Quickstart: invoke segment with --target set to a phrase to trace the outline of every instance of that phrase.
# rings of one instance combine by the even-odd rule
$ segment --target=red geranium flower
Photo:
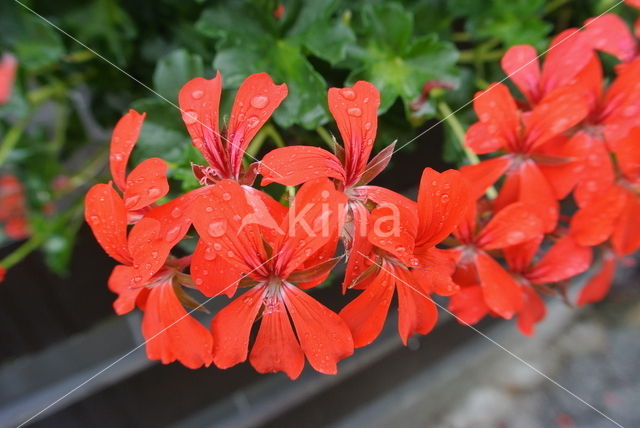
[[[578,245],[570,236],[565,236],[559,240],[547,251],[541,259],[534,263],[534,258],[540,247],[542,237],[519,245],[505,248],[504,253],[510,273],[522,287],[524,302],[518,314],[517,325],[523,334],[530,336],[534,334],[534,325],[543,319],[546,311],[544,302],[536,291],[536,287],[565,280],[575,276],[585,271],[590,267],[592,259],[592,252],[590,248]]]
[[[577,299],[577,304],[580,306],[600,301],[606,296],[610,289],[614,278],[617,265],[618,258],[614,252],[608,248],[604,248],[602,255],[601,263],[598,270],[583,287],[580,292]]]
[[[528,107],[532,108],[555,90],[572,84],[578,75],[589,62],[593,54],[593,49],[590,39],[582,32],[574,28],[570,28],[557,35],[550,44],[546,52],[546,56],[542,68],[540,66],[537,53],[534,47],[529,45],[520,45],[511,47],[505,54],[501,61],[502,69],[525,97]]]
[[[376,87],[369,82],[359,81],[351,88],[330,88],[328,92],[328,102],[330,111],[335,119],[344,143],[344,148],[335,141],[334,154],[317,147],[303,146],[293,146],[276,149],[266,154],[261,162],[259,172],[263,175],[262,186],[274,182],[285,185],[294,186],[318,177],[328,177],[336,180],[339,189],[343,190],[349,199],[345,228],[342,232],[342,238],[349,256],[343,286],[348,286],[361,273],[366,261],[361,257],[368,252],[367,227],[369,210],[364,206],[368,199],[378,204],[392,204],[398,206],[408,206],[412,203],[406,198],[387,189],[368,185],[389,163],[395,144],[391,144],[369,161],[377,130],[377,112],[380,101],[380,94]]]
[[[109,288],[120,296],[114,303],[116,313],[123,314],[133,310],[136,304],[144,311],[142,330],[146,341],[147,354],[150,359],[159,360],[166,364],[178,360],[188,367],[195,368],[210,365],[212,340],[208,331],[192,317],[188,315],[180,300],[189,302],[181,287],[188,284],[180,272],[188,265],[188,260],[177,260],[163,255],[160,267],[147,277],[143,278],[134,262],[134,255],[146,252],[146,244],[157,235],[161,227],[160,222],[146,217],[137,223],[127,237],[127,209],[124,202],[110,184],[97,184],[90,189],[85,199],[85,217],[99,243],[107,253],[121,264],[115,267],[109,280]],[[150,261],[162,258],[158,253],[148,253],[144,255]]]
[[[474,100],[474,108],[480,120],[468,129],[465,143],[479,155],[499,151],[507,151],[505,155],[461,168],[462,172],[474,186],[476,198],[481,196],[484,191],[506,172],[506,178],[494,207],[498,210],[515,201],[527,202],[538,213],[548,233],[556,227],[559,209],[557,200],[566,196],[577,182],[586,138],[582,133],[570,139],[563,134],[583,119],[588,112],[588,100],[584,94],[572,87],[562,87],[553,91],[538,103],[531,112],[520,112],[506,86],[498,83],[477,94]]]
[[[458,171],[450,170],[439,173],[427,167],[422,175],[417,204],[410,207],[400,206],[395,208],[398,212],[395,223],[392,206],[382,205],[371,212],[368,240],[375,248],[369,252],[361,254],[363,259],[370,262],[358,287],[366,289],[339,313],[351,329],[356,347],[362,347],[372,342],[379,334],[385,321],[394,292],[398,292],[398,332],[404,344],[415,333],[426,334],[435,326],[437,319],[437,309],[429,295],[433,292],[449,296],[457,289],[450,279],[454,269],[454,260],[435,246],[448,236],[464,216],[469,200],[466,183]]]
[[[16,58],[12,55],[8,54],[4,54],[0,60],[0,105],[7,103],[10,99],[15,77],[16,70],[18,64]]]
[[[305,184],[299,190],[288,212],[276,220],[278,228],[267,227],[260,219],[273,213],[257,213],[245,190],[234,181],[224,180],[209,188],[193,202],[192,216],[201,240],[208,245],[211,259],[223,259],[231,269],[220,273],[221,277],[231,279],[234,286],[240,284],[251,288],[219,312],[212,321],[211,328],[214,340],[213,361],[219,368],[227,368],[247,360],[250,332],[255,319],[260,315],[261,325],[248,359],[256,370],[261,373],[283,371],[292,379],[297,378],[303,369],[305,356],[313,368],[322,373],[336,374],[337,362],[353,353],[353,342],[348,328],[339,316],[317,302],[298,287],[314,286],[336,263],[326,256],[335,252],[338,234],[343,222],[346,198],[328,179],[318,179]],[[218,294],[226,291],[221,287]]]
[[[219,108],[222,85],[222,78],[218,72],[216,77],[209,80],[199,77],[187,82],[180,91],[179,102],[183,120],[191,137],[194,146],[203,154],[208,166],[194,165],[194,171],[202,184],[209,184],[221,179],[232,179],[245,184],[252,184],[256,173],[256,167],[244,168],[242,160],[246,149],[253,138],[270,117],[288,93],[286,84],[276,85],[267,73],[259,73],[249,76],[239,87],[232,109],[228,127],[222,135],[219,131]]]
[[[477,322],[488,310],[508,320],[522,308],[523,296],[521,287],[513,278],[488,252],[503,249],[533,240],[539,240],[543,233],[543,224],[532,208],[521,202],[516,202],[500,210],[486,223],[479,227],[476,222],[476,210],[472,207],[468,212],[465,220],[453,233],[461,244],[451,250],[456,256],[458,264],[453,278],[455,282],[463,287],[452,299],[450,309],[462,320],[470,324]],[[467,313],[469,304],[473,307],[471,313]]]
[[[29,229],[26,217],[26,211],[24,191],[20,182],[15,176],[7,174],[0,177],[0,222],[4,224],[4,232],[10,239],[19,240],[29,236]]]
[[[640,128],[633,128],[628,137],[618,142],[616,152],[618,172],[616,181],[607,189],[594,198],[590,203],[576,212],[571,221],[571,235],[582,245],[594,246],[602,243],[611,237],[611,244],[617,255],[626,255],[635,252],[640,246],[640,230],[637,226],[637,220],[640,216]]]

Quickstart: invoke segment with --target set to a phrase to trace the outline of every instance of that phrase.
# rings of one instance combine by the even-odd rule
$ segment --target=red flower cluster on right
[[[640,59],[636,55],[636,46],[616,32],[623,23],[613,14],[588,21],[584,30],[568,29],[554,39],[541,68],[538,62],[538,54],[532,46],[513,46],[502,59],[502,66],[522,98],[514,98],[506,85],[497,83],[476,94],[473,105],[479,119],[466,133],[466,145],[477,154],[488,156],[479,163],[463,167],[461,171],[471,184],[478,202],[476,212],[470,212],[455,234],[459,244],[455,249],[459,262],[454,279],[463,289],[451,298],[449,308],[463,321],[473,324],[489,313],[507,318],[517,313],[519,327],[526,334],[533,334],[533,324],[544,317],[545,305],[538,293],[564,295],[563,281],[583,272],[591,266],[593,248],[599,257],[598,270],[582,289],[577,299],[579,305],[597,301],[605,297],[613,279],[616,260],[640,249],[640,231],[635,224],[640,214]],[[598,52],[600,48],[624,61],[617,66],[615,78],[606,85]],[[496,198],[482,197],[490,186],[499,186]],[[505,268],[491,257],[498,249],[506,263]],[[617,40],[618,44],[603,43],[602,39]],[[616,22],[617,26],[606,26],[607,22]]]

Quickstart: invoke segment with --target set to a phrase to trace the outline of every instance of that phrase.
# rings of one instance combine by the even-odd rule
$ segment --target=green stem
[[[464,143],[465,137],[464,129],[462,125],[446,102],[440,101],[438,104],[438,108],[443,118],[442,118],[450,127],[456,138],[461,148],[464,152],[470,164],[478,164],[480,161],[479,157]],[[487,196],[491,199],[495,199],[497,196],[497,191],[493,186],[487,189]]]
[[[332,136],[323,126],[319,125],[316,129],[316,131],[322,139],[325,144],[332,150],[334,149],[334,139]]]
[[[4,259],[0,260],[0,266],[6,269],[10,268],[21,261],[23,259],[29,254],[40,246],[44,240],[45,236],[43,234],[39,234],[33,236],[14,251],[5,257]]]
[[[262,147],[268,135],[268,131],[267,131],[266,127],[263,127],[254,138],[249,147],[247,148],[246,153],[252,160],[255,158]]]
[[[271,137],[271,138],[275,145],[279,148],[285,147],[285,143],[283,139],[278,131],[273,124],[270,123],[265,126],[268,136]]]
[[[0,166],[3,164],[11,151],[15,146],[22,136],[30,119],[30,115],[21,119],[17,122],[10,128],[0,144]]]

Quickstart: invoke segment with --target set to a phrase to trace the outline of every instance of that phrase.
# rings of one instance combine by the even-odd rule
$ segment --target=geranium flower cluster
[[[119,315],[138,308],[144,312],[142,327],[149,358],[167,363],[178,361],[191,369],[212,364],[224,369],[248,360],[259,373],[284,371],[290,378],[298,378],[306,361],[318,372],[336,374],[337,362],[377,339],[396,296],[399,336],[405,344],[412,335],[429,333],[437,323],[438,309],[432,295],[449,296],[448,309],[463,323],[474,323],[487,315],[517,319],[518,327],[528,335],[545,314],[544,294],[564,295],[566,281],[590,268],[595,246],[600,270],[580,293],[579,304],[603,297],[613,274],[616,259],[639,249],[640,235],[632,223],[640,209],[640,117],[635,112],[640,106],[639,60],[628,59],[613,81],[605,86],[596,46],[588,33],[569,30],[556,38],[541,68],[532,46],[515,46],[508,51],[501,63],[522,96],[514,98],[506,85],[496,83],[475,96],[474,105],[479,121],[469,128],[465,144],[486,159],[474,165],[439,173],[427,167],[422,174],[416,202],[388,189],[369,184],[388,164],[395,146],[389,146],[372,157],[380,96],[375,86],[362,80],[350,87],[328,89],[328,105],[341,135],[331,151],[309,146],[290,146],[273,150],[251,163],[244,151],[288,93],[286,84],[276,85],[265,72],[249,76],[239,88],[226,127],[219,129],[222,77],[193,79],[179,91],[181,115],[194,146],[202,153],[207,165],[192,165],[201,187],[168,201],[167,163],[157,157],[146,160],[128,172],[128,162],[146,116],[132,110],[116,124],[111,142],[110,165],[113,182],[93,186],[86,196],[86,219],[102,248],[118,262],[107,284],[118,296],[113,306]],[[313,290],[344,262],[342,289],[347,303],[337,314],[313,298]],[[224,294],[232,300],[218,311],[207,329],[186,308],[201,308],[196,291],[210,299]],[[263,188],[273,182],[288,187],[287,197],[276,200]],[[174,247],[184,239],[196,243],[192,255]]]

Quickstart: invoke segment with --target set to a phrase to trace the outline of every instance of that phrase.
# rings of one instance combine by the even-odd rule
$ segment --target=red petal
[[[510,156],[501,156],[495,158],[489,159],[473,165],[466,165],[460,168],[460,171],[469,184],[472,198],[476,200],[483,196],[488,188],[491,186],[505,173],[511,162]]]
[[[212,360],[211,352],[212,342],[212,337],[205,327],[200,324],[196,319],[188,315],[186,311],[179,301],[170,282],[151,288],[146,305],[142,325],[143,334],[146,340],[147,352],[149,359],[162,361],[163,365],[178,360],[188,368],[195,369],[203,366],[209,366]]]
[[[507,86],[501,83],[493,83],[486,90],[476,93],[473,104],[475,112],[482,123],[487,125],[487,131],[491,135],[502,140],[504,145],[517,140],[520,126],[519,112],[514,99],[511,95]]]
[[[245,149],[260,129],[269,119],[275,110],[288,94],[287,84],[276,85],[267,73],[256,73],[245,79],[238,89],[231,114],[227,132],[229,139],[227,147],[232,171],[236,176],[240,170]]]
[[[0,105],[7,103],[10,99],[15,77],[15,73],[18,65],[16,58],[12,55],[8,54],[4,54],[0,60]]]
[[[375,86],[368,82],[358,80],[352,88],[330,88],[328,92],[328,102],[330,111],[335,119],[344,143],[345,153],[345,167],[347,179],[347,185],[355,184],[364,170],[372,150],[377,128],[377,112],[380,102],[380,95]]]
[[[200,240],[197,245],[192,257],[190,272],[194,282],[198,288],[205,296],[210,297],[225,294],[230,298],[234,295],[237,289],[238,283],[242,277],[242,272],[233,265],[226,261],[224,257],[218,255],[213,245],[209,245],[206,240]]]
[[[341,181],[345,181],[344,168],[338,159],[331,153],[318,147],[298,146],[290,146],[273,150],[266,154],[260,164],[259,173],[263,175],[262,186],[275,182],[290,186],[295,186],[313,179],[321,177],[334,178]]]
[[[380,333],[383,327],[387,316],[390,303],[393,296],[395,279],[389,274],[388,267],[384,266],[367,286],[365,290],[348,304],[340,311],[340,315],[349,327],[353,336],[354,346],[357,348],[365,346],[374,341]]]
[[[638,226],[638,220],[640,217],[640,197],[632,192],[626,191],[626,202],[618,221],[614,228],[612,239],[612,245],[617,255],[628,255],[634,252],[640,248],[640,229]]]
[[[245,273],[268,274],[264,263],[267,259],[263,244],[261,227],[265,225],[264,218],[271,218],[267,212],[254,213],[254,208],[248,202],[244,188],[232,180],[223,180],[213,186],[209,186],[203,194],[192,203],[191,210],[194,225],[201,239],[205,241],[221,257],[235,269]],[[262,208],[267,211],[266,205]]]
[[[523,285],[522,287],[524,302],[522,309],[517,313],[517,325],[519,329],[524,335],[533,336],[534,332],[534,325],[544,319],[546,312],[546,307],[544,301],[531,286]]]
[[[527,161],[521,165],[519,174],[520,178],[519,200],[528,204],[533,209],[543,222],[545,232],[551,232],[556,226],[558,220],[559,210],[559,206],[552,188],[535,163],[531,161]]]
[[[480,122],[476,122],[469,127],[465,135],[465,145],[469,147],[474,152],[477,154],[485,154],[494,152],[504,148],[505,144],[504,140],[493,135],[489,131],[489,127],[487,124]]]
[[[368,226],[368,213],[367,208],[363,205],[358,203],[350,204],[350,210],[352,217],[352,222],[345,225],[344,230],[353,229],[351,236],[351,240],[347,249],[348,255],[343,284],[343,293],[367,268],[370,264],[369,257],[372,250],[372,246],[367,236]]]
[[[586,20],[583,34],[587,37],[594,48],[610,54],[614,56],[623,62],[627,62],[634,58],[636,50],[636,42],[627,25],[617,14],[609,13],[597,17]]]
[[[126,168],[131,153],[138,139],[146,114],[141,114],[132,109],[128,113],[121,118],[116,125],[113,132],[110,145],[110,166],[112,178],[120,190],[124,191],[126,188]]]
[[[285,283],[284,300],[294,325],[302,348],[311,366],[319,372],[327,374],[336,374],[338,361],[353,354],[353,342],[350,330],[344,321],[336,314],[296,287]]]
[[[192,220],[189,210],[195,198],[207,188],[200,188],[185,194],[161,206],[156,207],[146,213],[143,219],[152,219],[160,223],[155,237],[148,235],[147,243],[133,256],[133,264],[138,267],[138,275],[144,279],[150,278],[154,274],[163,266],[172,248],[183,239],[190,227]],[[142,220],[133,227],[132,232],[141,227]]]
[[[523,304],[522,293],[520,286],[493,258],[483,251],[478,251],[475,256],[476,265],[481,282],[483,293],[487,306],[493,311],[504,318],[509,319],[516,313],[517,313]]]
[[[287,217],[284,221],[282,227],[285,231],[281,238],[279,243],[274,246],[274,251],[279,254],[275,268],[281,278],[285,278],[329,242],[338,242],[334,240],[341,229],[345,218],[347,197],[343,193],[336,191],[333,183],[327,179],[318,179],[306,183],[299,189],[291,206]]]
[[[594,200],[601,196],[614,182],[614,171],[612,162],[607,148],[605,142],[596,138],[592,137],[587,149],[588,153],[584,160],[584,166],[574,193],[574,198],[580,207],[584,207],[591,204]]]
[[[135,308],[136,300],[143,288],[139,287],[132,287],[135,270],[132,267],[123,265],[117,265],[113,270],[108,280],[108,286],[111,291],[118,294],[118,298],[114,301],[113,306],[115,311],[119,316],[129,312]]]
[[[509,48],[501,60],[501,66],[504,71],[530,103],[533,104],[538,101],[539,97],[540,77],[540,68],[538,60],[538,55],[535,49],[529,45],[520,45]]]
[[[640,126],[632,130],[626,138],[617,143],[616,152],[618,164],[624,175],[628,181],[640,183]]]
[[[382,204],[373,210],[370,214],[368,220],[368,238],[370,243],[388,252],[401,259],[409,258],[413,255],[418,223],[417,214],[417,210],[406,210],[403,206],[394,204]]]
[[[578,244],[585,246],[592,246],[597,245],[607,240],[613,232],[615,223],[619,218],[625,204],[625,192],[617,186],[611,186],[601,197],[593,202],[589,205],[577,211],[573,216],[570,227],[571,234]]]
[[[585,271],[590,267],[592,259],[592,252],[591,248],[578,245],[571,236],[566,236],[560,240],[553,246],[549,250],[535,267],[526,273],[526,278],[532,283],[542,284],[560,281],[573,277]]]
[[[603,299],[609,291],[615,275],[616,263],[616,259],[612,252],[606,252],[603,257],[603,261],[599,271],[595,274],[583,288],[580,293],[577,300],[577,305],[582,306],[591,303],[597,302]]]
[[[593,55],[593,49],[590,39],[577,29],[570,28],[557,35],[552,41],[547,52],[542,69],[541,86],[544,94],[548,94],[553,90],[570,84],[578,73],[588,64]]]
[[[566,159],[555,164],[546,164],[542,161],[536,160],[538,167],[549,183],[553,188],[556,199],[561,200],[567,197],[579,181],[584,169],[584,164],[583,159],[588,155],[591,144],[591,138],[585,133],[581,132],[576,134],[569,140],[564,137],[560,137],[545,145],[537,153],[550,156],[550,158],[557,157],[559,160]]]
[[[213,360],[216,366],[222,369],[228,368],[246,360],[248,351],[251,328],[262,305],[265,292],[264,286],[258,286],[250,289],[219,311],[212,321],[211,328],[213,339]]]
[[[418,205],[419,221],[418,236],[416,240],[416,247],[428,248],[436,245],[453,232],[453,231],[461,222],[471,201],[467,183],[461,172],[454,170],[449,170],[439,173],[430,168],[426,168],[423,172],[421,179],[418,197]]]
[[[410,211],[415,210],[417,206],[415,202],[408,198],[398,193],[382,187],[367,185],[365,186],[361,186],[356,189],[359,196],[368,201],[372,201],[379,205],[388,204],[395,205],[404,210]]]
[[[421,267],[417,267],[412,270],[412,274],[417,282],[421,285],[421,288],[433,293],[444,296],[450,296],[456,293],[460,288],[451,278],[456,269],[457,257],[449,250],[443,250],[436,248],[431,248],[422,253],[417,253],[416,256],[419,259]]]
[[[518,245],[510,246],[502,250],[509,270],[514,273],[521,273],[525,272],[532,262],[544,237],[541,233],[537,238],[524,242]]]
[[[605,110],[603,123],[605,126],[605,139],[614,150],[615,148],[615,143],[626,136],[631,129],[640,125],[640,85],[637,84],[637,77],[640,73],[640,58],[625,65],[616,78],[611,84],[606,94],[604,102]]]
[[[222,87],[222,78],[218,72],[214,78],[210,80],[199,77],[192,79],[181,88],[179,95],[179,103],[183,120],[191,137],[193,145],[201,152],[210,165],[222,171],[227,170],[227,160],[223,142],[218,128],[220,99]]]
[[[415,334],[426,334],[430,332],[437,322],[438,314],[436,306],[431,297],[423,290],[419,286],[409,272],[403,269],[395,269],[395,273],[399,276],[396,279],[396,287],[398,294],[398,332],[405,347],[409,338]]]
[[[465,324],[472,325],[478,322],[490,312],[490,310],[486,303],[481,286],[477,285],[465,286],[457,293],[452,296],[448,305],[448,309],[461,324]]]
[[[534,211],[531,206],[520,202],[516,202],[500,210],[483,229],[476,239],[476,245],[480,248],[487,250],[499,249],[523,243],[540,237],[543,233],[543,225],[540,219]]]
[[[252,348],[249,358],[252,365],[259,373],[269,373],[281,371],[285,372],[289,378],[296,379],[300,374],[304,366],[304,354],[295,336],[282,299],[276,298],[271,306],[263,312],[261,324],[255,343]]]
[[[140,164],[128,175],[124,192],[124,199],[126,208],[131,211],[139,210],[155,202],[166,195],[169,190],[169,185],[166,176],[167,166],[166,162],[158,158],[150,158]]]
[[[589,99],[584,89],[576,86],[565,86],[557,89],[545,96],[541,102],[534,108],[527,122],[525,131],[527,147],[534,148],[539,146],[547,141],[551,138],[562,133],[577,124],[585,118],[589,111]]]
[[[121,263],[126,264],[131,264],[131,258],[127,246],[127,211],[122,200],[110,184],[95,184],[88,192],[85,199],[85,218],[98,242],[107,254]]]

